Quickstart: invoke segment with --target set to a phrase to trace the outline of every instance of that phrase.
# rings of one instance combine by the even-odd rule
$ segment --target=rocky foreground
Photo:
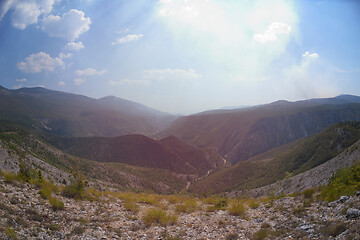
[[[327,203],[315,200],[315,194],[298,194],[290,197],[270,198],[248,202],[244,201],[245,212],[231,212],[226,205],[236,200],[222,199],[223,207],[217,209],[209,199],[199,199],[170,196],[148,195],[146,200],[143,195],[129,195],[133,199],[138,196],[137,202],[129,202],[125,195],[103,194],[93,201],[71,199],[60,196],[55,196],[64,202],[64,209],[55,211],[48,201],[40,196],[39,191],[34,185],[16,181],[9,183],[0,178],[0,239],[360,239],[360,193],[354,196],[348,197],[344,196],[332,203]],[[153,221],[144,218],[149,209],[160,209],[173,217],[171,221],[163,222]],[[181,205],[183,201],[192,201],[192,208],[187,207],[181,210],[177,205]]]

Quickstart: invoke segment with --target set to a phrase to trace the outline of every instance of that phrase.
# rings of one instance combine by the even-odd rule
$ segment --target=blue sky
[[[96,0],[1,0],[0,8],[0,84],[7,88],[43,86],[50,89],[81,94],[96,98],[112,95],[141,103],[166,112],[187,114],[227,106],[254,105],[283,99],[291,101],[319,97],[330,97],[342,94],[360,95],[360,1],[340,0],[319,1],[253,0],[135,0],[104,1]]]

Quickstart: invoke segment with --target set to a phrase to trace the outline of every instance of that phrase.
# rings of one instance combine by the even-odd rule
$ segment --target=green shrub
[[[214,211],[219,210],[213,205],[209,205],[211,206],[207,206],[206,211],[209,212],[216,212]]]
[[[14,173],[9,171],[4,171],[3,174],[5,182],[10,183],[14,183],[12,182],[17,181],[19,180],[18,176]]]
[[[50,196],[51,198],[52,192],[51,188],[47,187],[42,187],[40,190],[40,194],[43,198],[48,199]]]
[[[60,210],[64,210],[64,203],[59,199],[55,197],[49,197],[48,200],[52,207],[54,211]]]
[[[228,211],[230,215],[239,216],[243,218],[245,218],[246,214],[245,216],[246,210],[243,203],[239,202],[233,202],[228,209]]]
[[[261,229],[259,230],[253,234],[252,238],[250,239],[255,240],[261,240],[266,239],[266,238],[268,235],[268,230],[264,229]]]
[[[217,200],[214,205],[217,209],[223,210],[227,207],[228,203],[228,199],[224,198],[221,198]]]
[[[87,196],[85,189],[86,188],[88,184],[87,182],[82,175],[78,174],[74,174],[75,180],[72,184],[65,187],[62,192],[63,196],[70,198],[80,199],[84,199],[89,196]]]
[[[4,231],[7,236],[11,239],[13,240],[17,240],[18,239],[15,231],[12,227],[6,227]]]
[[[126,210],[129,211],[134,212],[132,213],[137,213],[139,210],[139,208],[137,204],[134,200],[125,200],[123,205]]]
[[[35,179],[39,177],[39,175],[37,171],[23,161],[20,161],[19,168],[18,176],[22,181],[27,182],[32,179]]]
[[[315,190],[314,188],[310,188],[308,189],[307,189],[303,191],[303,195],[305,199],[311,199],[315,191]]]
[[[193,199],[190,199],[186,200],[184,204],[179,204],[175,206],[175,212],[179,213],[182,212],[187,213],[191,213],[195,211],[196,211],[197,207],[197,204],[195,200]]]
[[[250,208],[255,209],[259,207],[260,205],[258,201],[252,198],[248,200],[247,203],[247,204]]]
[[[358,162],[352,166],[337,171],[337,172],[330,180],[328,185],[322,188],[320,195],[320,199],[330,202],[335,200],[344,195],[354,195],[360,188],[360,163]]]
[[[347,229],[347,227],[345,223],[331,223],[324,226],[320,229],[320,232],[328,236],[336,237],[337,236],[343,232]]]
[[[173,215],[169,214],[161,210],[153,208],[150,208],[145,214],[143,218],[144,223],[148,226],[152,225],[153,223],[157,223],[161,225],[162,226],[172,225],[176,223],[177,221],[177,217]]]
[[[80,226],[76,226],[72,231],[71,234],[78,235],[82,235],[85,231],[85,229],[84,228]]]

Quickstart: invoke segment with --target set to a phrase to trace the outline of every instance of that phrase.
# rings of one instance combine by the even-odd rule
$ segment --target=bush
[[[248,200],[247,203],[250,208],[254,209],[258,208],[260,204],[259,205],[258,201],[252,198]]]
[[[54,211],[61,210],[65,209],[64,208],[64,204],[60,199],[53,197],[49,197],[48,199]]]
[[[18,239],[15,231],[12,227],[6,227],[4,231],[7,236],[11,239],[13,240],[17,240]]]
[[[266,238],[268,235],[268,231],[265,229],[260,229],[260,230],[254,233],[251,239],[254,240],[261,240],[266,239]]]
[[[225,198],[220,198],[222,199],[218,199],[215,203],[214,205],[217,209],[221,210],[223,210],[227,207],[228,203],[228,200]]]
[[[50,196],[51,198],[52,192],[51,188],[47,187],[42,187],[40,190],[40,194],[43,198],[48,199]]]
[[[88,185],[86,180],[80,175],[79,174],[75,174],[75,182],[72,183],[72,184],[65,187],[62,192],[63,196],[70,198],[81,199],[85,199],[87,196],[85,191],[85,187]]]
[[[30,166],[26,164],[25,163],[24,161],[20,161],[19,168],[18,176],[22,181],[27,182],[32,179],[35,179],[39,177],[39,175],[37,171]],[[41,172],[40,170],[40,175],[42,178]]]
[[[308,189],[307,189],[303,191],[303,195],[305,199],[311,199],[315,191],[315,190],[314,188],[310,188]]]
[[[336,237],[337,236],[346,230],[347,228],[345,223],[331,223],[331,224],[324,226],[320,229],[320,232],[328,236]]]
[[[17,181],[19,180],[18,176],[14,173],[9,171],[4,171],[3,174],[5,182],[10,183],[15,182],[13,181]]]
[[[243,203],[239,202],[233,202],[230,206],[228,210],[228,211],[230,215],[239,216],[243,218],[245,218],[246,209],[245,208]]]
[[[85,229],[84,228],[80,226],[76,226],[72,231],[71,234],[80,235],[84,233],[85,231]]]
[[[134,213],[137,213],[139,210],[139,208],[137,204],[134,200],[125,200],[124,205],[123,203],[124,208],[128,211],[130,211]]]
[[[148,226],[152,225],[153,223],[157,223],[161,225],[162,226],[172,225],[176,223],[177,221],[177,217],[173,215],[169,214],[161,210],[153,208],[150,208],[145,214],[143,218],[144,223]]]
[[[360,162],[350,167],[345,168],[340,170],[330,179],[329,184],[322,189],[319,198],[326,201],[330,202],[335,200],[344,195],[354,195],[360,188]]]
[[[175,212],[179,213],[182,212],[187,213],[191,213],[195,211],[197,207],[197,204],[195,200],[193,199],[190,199],[186,200],[184,204],[182,204],[176,205],[175,210]]]

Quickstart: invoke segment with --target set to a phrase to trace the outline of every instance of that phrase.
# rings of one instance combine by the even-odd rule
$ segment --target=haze
[[[360,95],[360,47],[360,1],[307,1],[257,0],[253,1],[237,0],[222,1],[210,0],[107,1],[93,0],[72,1],[58,0],[2,0],[0,6],[0,84],[7,88],[15,88],[41,86],[56,90],[82,94],[97,98],[112,95],[141,103],[165,112],[186,114],[226,106],[254,105],[279,100],[295,100],[349,94]]]

